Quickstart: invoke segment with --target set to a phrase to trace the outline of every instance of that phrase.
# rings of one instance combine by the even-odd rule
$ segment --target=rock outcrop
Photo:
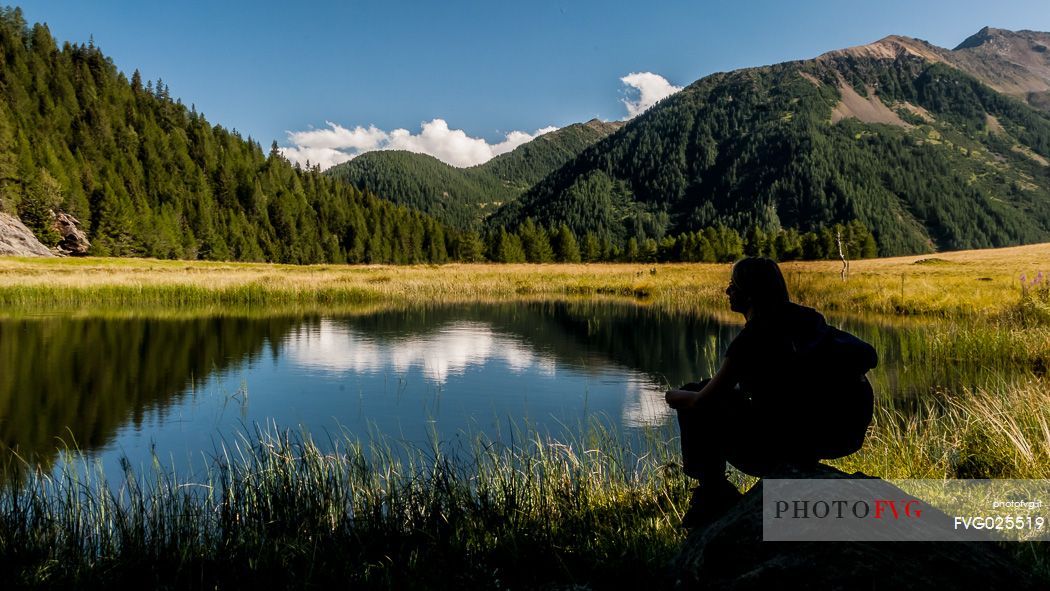
[[[41,256],[46,257],[55,255],[37,239],[32,232],[17,218],[8,214],[0,212],[0,255],[15,256]]]
[[[61,212],[52,212],[54,229],[63,237],[56,247],[61,254],[75,256],[86,256],[90,248],[90,243],[78,220],[71,215]]]
[[[763,542],[763,517],[762,484],[761,480],[724,516],[705,528],[694,531],[689,535],[673,565],[673,580],[675,589],[911,589],[1009,589],[1013,591],[1042,588],[1046,585],[1021,568],[1000,546],[993,542]],[[789,469],[775,478],[871,478],[862,474],[849,475],[829,467],[807,470]],[[885,486],[892,487],[887,481],[875,480]]]

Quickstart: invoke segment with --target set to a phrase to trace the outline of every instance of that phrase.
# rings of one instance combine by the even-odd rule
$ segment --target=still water
[[[345,315],[276,317],[113,318],[52,316],[0,320],[0,461],[52,467],[63,447],[80,450],[112,477],[119,477],[123,458],[133,467],[149,465],[154,456],[183,474],[207,465],[208,459],[258,428],[309,432],[320,446],[334,437],[426,448],[437,442],[466,442],[479,435],[504,441],[522,432],[577,433],[593,419],[625,434],[673,425],[673,415],[663,402],[663,390],[712,374],[741,325],[702,314],[671,313],[623,302],[519,303],[496,305],[436,306],[374,311]],[[900,407],[947,386],[970,387],[1008,375],[1001,369],[929,361],[924,328],[833,321],[875,344],[882,359],[871,377],[880,398]]]
[[[318,442],[341,436],[419,446],[482,435],[505,439],[518,429],[554,433],[577,429],[594,418],[624,432],[668,424],[671,416],[661,397],[667,388],[709,374],[739,327],[699,315],[673,315],[627,304],[518,303],[505,305],[411,308],[344,316],[259,318],[221,317],[182,319],[142,318],[129,319],[48,317],[0,321],[0,444],[8,462],[15,456],[43,466],[53,464],[61,447],[76,448],[101,461],[107,474],[117,474],[123,457],[134,466],[148,466],[153,455],[186,471],[258,427],[309,431]]]

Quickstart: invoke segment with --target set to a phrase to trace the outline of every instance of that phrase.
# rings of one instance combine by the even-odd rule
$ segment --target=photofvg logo
[[[767,541],[976,541],[1009,540],[1028,541],[1048,538],[1050,527],[1046,501],[1050,501],[1050,480],[905,480],[889,481],[871,478],[843,478],[839,479],[766,479],[761,482],[763,494],[763,539]]]

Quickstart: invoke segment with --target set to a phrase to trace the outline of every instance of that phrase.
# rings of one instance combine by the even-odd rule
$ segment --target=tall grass
[[[142,475],[125,465],[125,481],[113,485],[75,453],[53,474],[35,473],[0,494],[0,565],[8,582],[21,586],[97,587],[128,583],[139,587],[354,586],[392,588],[475,588],[649,585],[664,578],[664,568],[684,536],[677,526],[686,496],[684,481],[665,438],[651,439],[644,453],[635,452],[608,431],[598,429],[567,443],[536,434],[514,446],[479,439],[467,450],[428,450],[367,446],[348,438],[332,440],[325,451],[309,437],[268,429],[223,446],[200,483],[183,482],[157,462]]]
[[[981,478],[1050,479],[1050,379],[1032,378],[1019,383],[1003,383],[997,386],[942,391],[940,400],[931,398],[921,401],[917,407],[903,410],[884,402],[879,405],[866,443],[861,451],[835,463],[845,470],[859,470],[886,478]]]
[[[689,484],[681,472],[676,439],[666,432],[651,432],[641,445],[598,425],[572,438],[514,434],[515,445],[477,438],[463,449],[436,444],[427,449],[364,443],[347,436],[335,436],[320,446],[308,435],[263,428],[220,446],[200,476],[188,480],[157,459],[141,471],[125,463],[121,481],[107,480],[101,468],[73,450],[54,472],[31,471],[7,484],[0,495],[0,566],[8,582],[18,586],[99,587],[123,584],[152,587],[309,587],[334,585],[373,588],[517,588],[654,586],[665,580],[665,568],[685,536],[678,526],[687,502]],[[846,471],[858,470],[888,478],[1050,478],[1050,382],[1037,379],[1021,385],[947,393],[949,404],[928,404],[909,414],[880,404],[867,442],[859,453],[833,463]],[[1050,573],[1046,553],[1030,545],[1010,544],[1009,550],[1041,573]]]
[[[82,259],[33,259],[4,257],[0,259],[0,306],[48,308],[136,304],[154,306],[212,305],[339,304],[370,302],[485,301],[531,298],[611,296],[632,298],[676,309],[726,310],[724,291],[730,272],[729,264],[561,264],[527,265],[462,264],[406,266],[285,265],[90,258]],[[826,261],[782,263],[789,286],[797,300],[825,311],[956,318],[1002,314],[1018,316],[1016,303],[1022,293],[1020,274],[1036,275],[1050,259],[1050,244],[990,250],[938,253],[935,258],[918,256],[853,261],[848,282],[840,280],[839,263]],[[1028,314],[1026,318],[1050,322],[1050,313],[1036,305],[1038,314]]]

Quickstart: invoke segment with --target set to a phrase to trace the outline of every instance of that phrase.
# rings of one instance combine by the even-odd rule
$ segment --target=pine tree
[[[628,241],[624,256],[627,261],[634,262],[640,260],[640,251],[638,241],[635,237],[631,237]]]
[[[460,261],[474,263],[484,261],[484,245],[480,237],[476,231],[468,231],[463,233],[457,244],[455,258]]]
[[[495,262],[504,263],[521,263],[526,262],[526,255],[520,239],[517,234],[509,233],[502,227],[498,231],[497,245],[494,258]]]
[[[548,236],[545,230],[535,224],[531,218],[527,218],[524,224],[518,228],[517,235],[520,239],[521,244],[525,254],[526,260],[531,263],[547,263],[552,261],[554,256]]]
[[[40,169],[37,177],[23,196],[18,208],[18,213],[21,220],[45,246],[54,247],[61,241],[61,237],[54,228],[52,212],[57,209],[62,200],[61,189],[56,181],[46,169]]]
[[[566,224],[562,224],[554,234],[553,248],[555,260],[559,262],[578,263],[581,261],[581,256],[575,235]]]
[[[601,243],[596,235],[592,232],[588,231],[585,235],[582,255],[582,259],[587,262],[595,262],[602,259],[602,248]]]

